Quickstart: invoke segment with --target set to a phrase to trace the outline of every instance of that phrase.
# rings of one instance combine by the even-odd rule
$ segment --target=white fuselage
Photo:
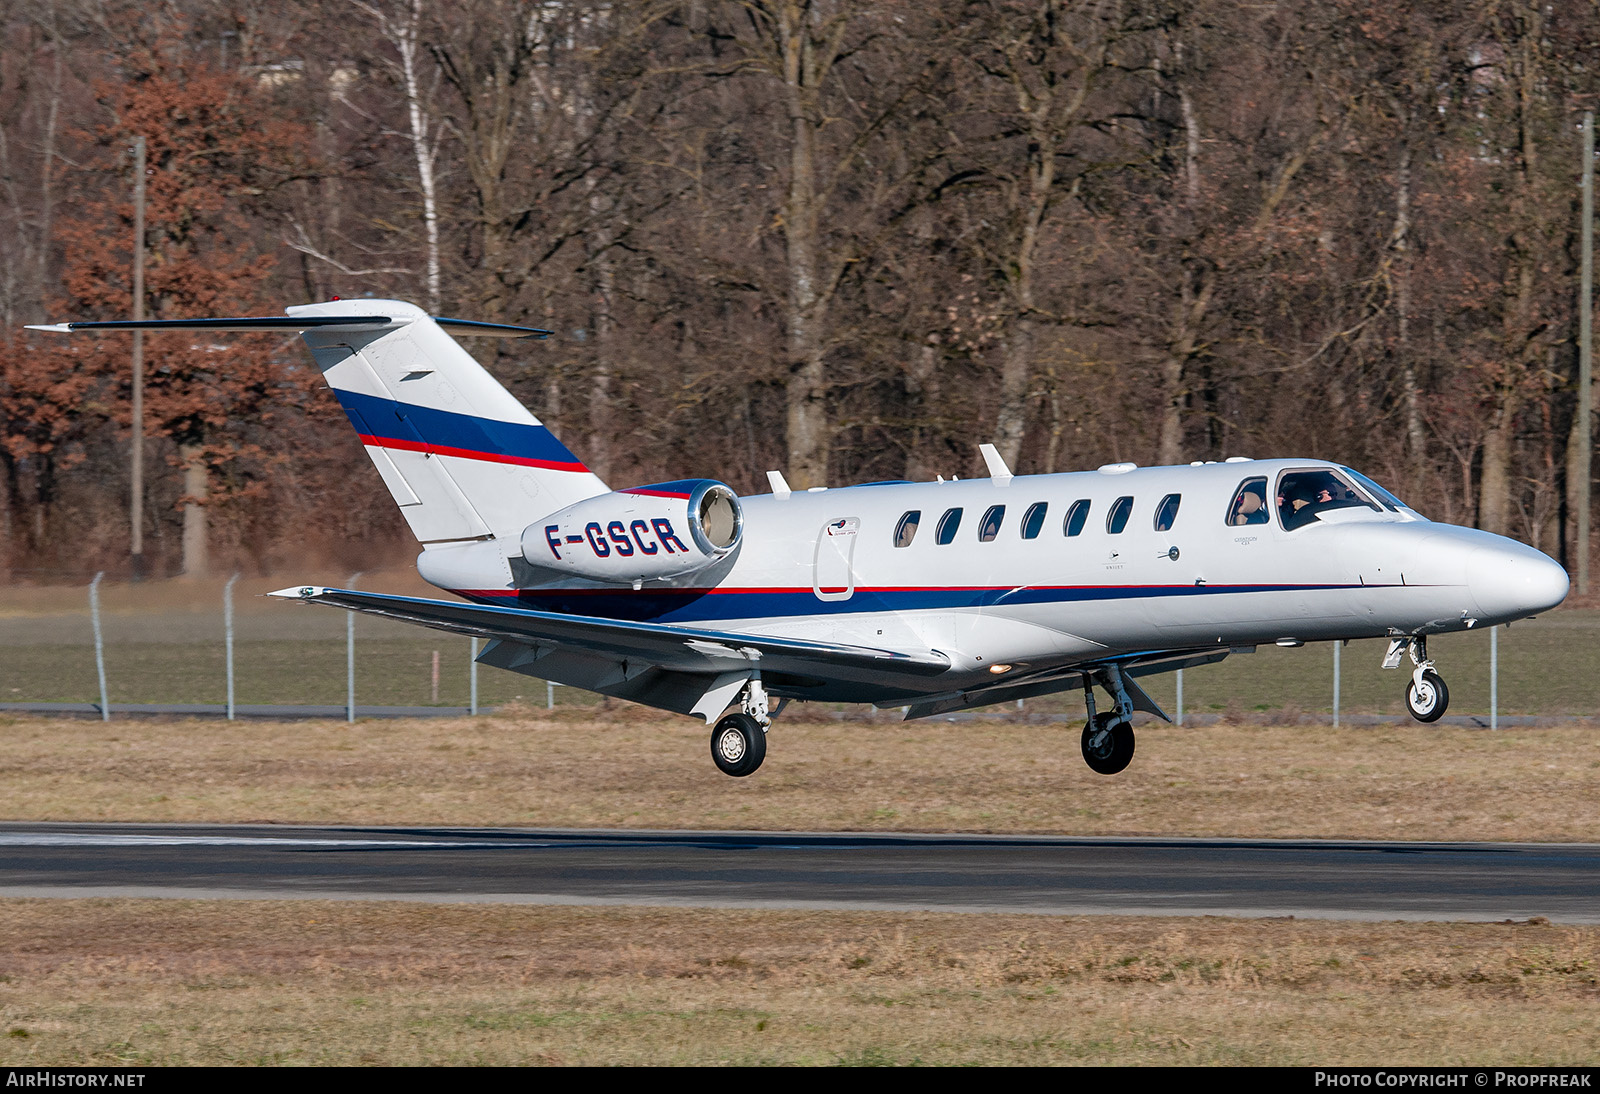
[[[1476,530],[1430,522],[1407,508],[1336,508],[1291,531],[1275,510],[1263,524],[1230,524],[1230,507],[1244,481],[1265,477],[1269,497],[1284,473],[1338,466],[1317,460],[1262,460],[948,482],[880,484],[743,498],[744,538],[735,555],[710,572],[680,583],[648,583],[638,590],[567,580],[518,589],[482,545],[427,551],[418,564],[424,578],[481,602],[906,650],[936,650],[951,657],[952,671],[927,685],[930,692],[991,680],[996,665],[1040,669],[1133,652],[1433,633],[1508,622],[1550,608],[1565,598],[1568,576],[1554,560],[1520,543]],[[1118,498],[1133,499],[1123,531],[1111,532],[1106,520]],[[1062,518],[1081,499],[1090,507],[1077,535],[1067,535]],[[1156,530],[1158,508],[1170,494],[1181,499],[1166,531]],[[897,547],[896,530],[907,512],[920,512],[916,533]],[[961,520],[949,543],[939,543],[940,522],[955,508]],[[1022,535],[1028,510],[1047,506],[1032,538]],[[870,697],[853,687],[837,698],[893,701],[905,692]]]

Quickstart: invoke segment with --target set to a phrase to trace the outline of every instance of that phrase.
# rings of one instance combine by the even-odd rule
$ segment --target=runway
[[[806,833],[0,823],[0,897],[133,897],[373,900],[1077,914],[1203,915],[1402,920],[1502,920],[1540,916],[1563,923],[1600,923],[1600,844],[1466,844],[1295,840],[1137,839]]]

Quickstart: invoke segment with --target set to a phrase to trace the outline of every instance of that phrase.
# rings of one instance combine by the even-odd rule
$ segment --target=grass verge
[[[1527,924],[1464,925],[823,913],[261,902],[28,901],[0,900],[0,1065],[329,1064],[1376,1064],[1589,1065],[1600,1053],[1599,999],[1600,929]]]
[[[766,766],[748,779],[727,779],[709,762],[709,731],[689,719],[663,720],[632,707],[612,715],[513,713],[478,718],[289,723],[19,718],[0,720],[0,819],[1013,832],[1522,841],[1600,841],[1600,736],[1589,726],[1482,730],[1414,725],[1371,727],[1221,725],[1181,728],[1153,723],[1141,729],[1132,767],[1117,777],[1096,776],[1080,760],[1077,727],[975,722],[809,723],[783,720],[774,727]]]

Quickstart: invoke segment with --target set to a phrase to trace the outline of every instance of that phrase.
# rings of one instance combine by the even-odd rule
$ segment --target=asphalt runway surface
[[[0,827],[0,896],[320,899],[1081,914],[1284,916],[1376,920],[1523,920],[1537,916],[1564,923],[1600,923],[1600,844],[1464,844],[1304,840],[1009,837],[950,835],[99,824],[2,823]]]

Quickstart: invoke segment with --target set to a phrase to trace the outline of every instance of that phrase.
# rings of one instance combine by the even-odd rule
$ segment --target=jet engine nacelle
[[[738,546],[742,532],[742,510],[734,490],[719,481],[702,479],[661,483],[612,492],[575,503],[527,527],[520,538],[523,556],[530,564],[597,580],[622,583],[681,576],[707,567],[727,556]]]

